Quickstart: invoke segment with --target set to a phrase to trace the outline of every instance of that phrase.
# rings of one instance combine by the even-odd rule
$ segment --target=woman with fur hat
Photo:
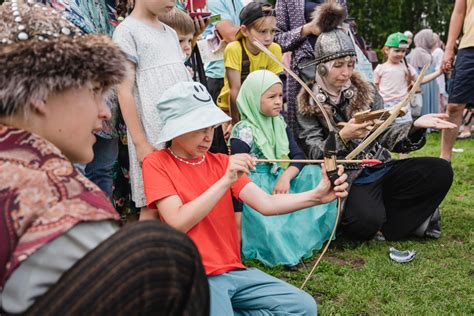
[[[390,152],[408,152],[419,149],[424,145],[426,128],[454,128],[453,124],[447,122],[444,114],[424,115],[417,120],[398,124],[393,124],[372,144],[367,147],[356,159],[371,158],[382,160],[383,164],[377,166],[363,168],[353,165],[347,165],[350,187],[349,194],[344,204],[344,210],[338,231],[345,237],[356,240],[368,240],[374,237],[380,231],[386,239],[395,240],[406,238],[416,233],[421,236],[439,237],[440,232],[438,207],[448,191],[452,182],[452,170],[449,164],[440,159],[424,157],[401,160],[391,160]],[[345,31],[338,27],[328,29],[327,25],[339,23],[319,24],[322,34],[318,37],[315,47],[317,66],[315,81],[310,86],[332,118],[333,124],[344,123],[344,127],[340,128],[336,137],[336,153],[339,158],[343,158],[359,144],[368,132],[367,128],[372,126],[373,122],[356,123],[352,117],[356,112],[383,109],[383,101],[373,85],[363,80],[358,73],[354,72],[355,52],[353,43]],[[297,136],[301,147],[310,159],[321,159],[328,136],[329,130],[320,110],[306,92],[302,91],[299,96],[299,103],[297,119],[302,132]],[[328,20],[322,13],[338,9],[335,4],[323,4],[317,14],[317,22]]]
[[[94,134],[111,115],[105,101],[111,87],[121,82],[128,74],[125,55],[104,35],[85,35],[57,12],[32,0],[26,4],[18,0],[13,0],[0,6],[0,310],[9,314],[28,313],[38,315],[152,313],[206,315],[208,296],[207,281],[195,246],[186,236],[162,224],[153,222],[133,224],[119,230],[118,215],[104,193],[75,169],[72,163],[88,163],[93,157]]]
[[[322,173],[322,180],[317,187],[305,192],[294,194],[269,195],[253,183],[247,176],[255,167],[255,160],[248,154],[225,155],[209,153],[215,127],[232,119],[215,105],[205,87],[199,83],[183,82],[175,85],[163,94],[158,104],[158,108],[164,120],[164,126],[157,142],[167,142],[167,148],[153,153],[146,157],[143,164],[143,171],[147,206],[154,209],[164,222],[188,234],[198,247],[209,281],[211,297],[211,315],[255,314],[316,315],[316,303],[310,295],[276,278],[270,276],[257,269],[248,269],[243,265],[240,255],[240,246],[232,201],[232,197],[241,200],[263,215],[285,214],[316,205],[329,202],[338,197],[345,197],[346,177],[341,171],[333,189],[325,172]]]

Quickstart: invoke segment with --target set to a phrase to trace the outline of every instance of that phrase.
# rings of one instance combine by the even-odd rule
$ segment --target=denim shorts
[[[474,102],[474,47],[468,47],[459,50],[456,59],[454,67],[452,74],[452,84],[450,88],[449,95],[449,103],[465,104]]]

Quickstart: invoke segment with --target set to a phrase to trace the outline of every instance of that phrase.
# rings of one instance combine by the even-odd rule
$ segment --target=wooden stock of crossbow
[[[336,146],[335,141],[336,129],[332,123],[326,110],[316,97],[314,93],[292,70],[287,67],[270,51],[259,41],[254,41],[253,44],[279,65],[305,89],[319,108],[327,124],[329,132],[328,138],[325,145],[324,152],[324,160],[300,160],[301,162],[312,163],[319,163],[324,162],[325,169],[332,183],[338,178],[337,169],[337,163],[359,163],[364,164],[362,160],[352,160],[377,138],[399,115],[402,110],[406,108],[414,94],[420,85],[429,65],[425,65],[409,93],[402,102],[396,105],[390,110],[390,114],[378,127],[373,129],[369,134],[352,152],[347,155],[345,160],[336,160]],[[342,199],[338,197],[338,205],[335,223],[330,236],[326,245],[300,288],[303,289],[311,277],[324,255],[327,251],[336,231],[340,216],[342,212]],[[256,162],[298,162],[294,160],[267,160],[263,159]],[[371,162],[378,162],[376,159]]]

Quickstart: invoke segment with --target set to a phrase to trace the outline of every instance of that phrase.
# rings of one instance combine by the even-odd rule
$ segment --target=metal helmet
[[[344,30],[340,28],[336,28],[328,32],[321,33],[318,37],[314,48],[314,52],[316,64],[319,64],[343,57],[350,56],[356,56],[355,46],[352,40],[348,34]]]
[[[347,31],[342,28],[341,25],[345,18],[346,12],[344,8],[336,3],[332,2],[327,2],[317,7],[313,15],[313,23],[315,23],[321,31],[321,33],[318,37],[314,48],[315,64],[320,64],[335,59],[348,56],[356,56],[355,46]]]

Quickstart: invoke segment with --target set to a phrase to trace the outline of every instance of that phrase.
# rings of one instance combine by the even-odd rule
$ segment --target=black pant
[[[213,141],[211,147],[209,151],[213,153],[219,153],[228,154],[228,150],[227,145],[225,141],[223,131],[221,125],[215,129],[214,134]],[[224,84],[224,78],[213,78],[207,77],[208,90],[215,103],[219,95]]]
[[[202,265],[200,256],[193,242],[185,235],[157,221],[146,221],[127,225],[102,243],[79,261],[62,276],[59,281],[34,303],[26,313],[32,315],[209,315],[209,291],[207,278]]]
[[[398,160],[388,173],[373,183],[361,185],[354,184],[350,189],[339,228],[342,236],[349,239],[358,240],[369,240],[380,230],[387,240],[397,240],[409,237],[437,208],[448,192],[453,180],[453,173],[450,164],[443,159],[427,157]]]

